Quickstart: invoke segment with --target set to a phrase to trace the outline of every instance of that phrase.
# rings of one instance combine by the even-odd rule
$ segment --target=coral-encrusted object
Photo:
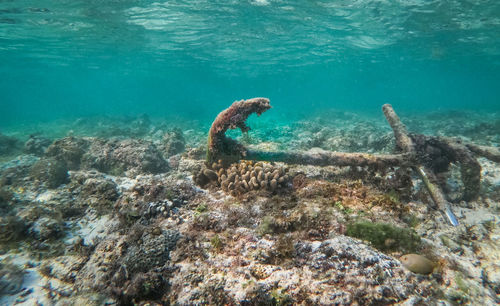
[[[269,99],[265,98],[252,98],[252,99],[237,101],[233,103],[230,107],[223,111],[217,116],[212,125],[209,132],[207,152],[207,163],[210,165],[221,158],[225,163],[226,161],[235,162],[245,155],[245,149],[233,139],[226,137],[225,133],[229,129],[233,129],[240,128],[242,132],[246,132],[250,130],[244,121],[253,113],[259,115],[271,108]]]

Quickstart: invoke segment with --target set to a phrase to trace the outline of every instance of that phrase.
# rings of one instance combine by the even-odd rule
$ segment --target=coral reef
[[[274,166],[269,163],[261,163],[263,162],[254,163],[250,161],[240,161],[240,163],[231,165],[227,170],[222,167],[222,163],[216,164],[212,166],[215,171],[217,171],[218,181],[224,191],[230,192],[233,194],[240,194],[252,190],[262,189],[271,191],[275,191],[279,188],[285,187],[289,181],[289,177],[286,173],[285,169]]]
[[[111,133],[120,138],[68,137],[55,136],[40,128],[40,133],[56,140],[43,152],[42,141],[31,140],[34,149],[0,165],[0,304],[87,305],[301,305],[402,304],[406,305],[463,304],[497,305],[500,285],[499,248],[500,226],[499,212],[500,178],[494,147],[500,138],[477,128],[473,123],[460,129],[453,120],[457,117],[435,117],[415,126],[414,116],[407,119],[420,133],[449,125],[468,135],[461,144],[450,138],[407,134],[416,152],[389,154],[398,142],[385,122],[339,112],[290,122],[263,119],[258,129],[233,140],[219,133],[216,138],[227,144],[245,144],[232,147],[246,150],[247,157],[231,160],[215,159],[208,165],[203,158],[206,146],[203,129],[193,125],[181,132],[169,130],[184,123],[154,122],[143,116],[129,118],[130,126],[123,127],[123,120],[85,118],[71,125],[70,135],[111,135],[104,131],[115,126]],[[431,184],[440,188],[445,201],[456,201],[449,207],[461,220],[456,227],[446,226],[445,216],[425,203],[430,200],[425,183],[411,167],[417,165],[437,175]],[[479,198],[462,201],[466,186],[478,183],[462,181],[464,158],[451,155],[466,147],[481,167]],[[247,160],[248,156],[279,157],[265,152],[275,150],[307,150],[297,159],[313,157],[313,165]],[[247,106],[238,105],[214,126],[229,129],[223,122],[245,122],[238,114]],[[65,169],[65,179],[57,182],[57,167],[51,170],[53,161]],[[258,183],[257,189],[247,190],[243,182],[253,185],[252,178]],[[367,161],[364,166],[350,165],[354,159]],[[383,158],[395,167],[376,166]],[[327,164],[332,156],[345,163]],[[345,150],[348,154],[329,152],[332,148]],[[476,136],[481,147],[468,142]],[[27,131],[20,139],[27,139],[33,131]],[[476,158],[488,152],[490,158]],[[180,154],[182,142],[187,153]],[[408,166],[397,163],[410,160]]]

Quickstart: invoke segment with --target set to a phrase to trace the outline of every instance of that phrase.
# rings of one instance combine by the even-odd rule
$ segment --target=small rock
[[[24,278],[24,271],[20,267],[10,264],[0,264],[0,296],[4,294],[8,294],[10,295],[15,294],[21,291]]]
[[[416,254],[406,254],[401,257],[400,260],[405,267],[409,270],[415,273],[424,274],[428,274],[432,273],[436,265],[431,261],[423,256]]]
[[[48,217],[41,217],[33,223],[29,229],[28,228],[28,233],[33,237],[38,240],[45,240],[51,238],[56,238],[62,234],[63,228],[62,222]]]

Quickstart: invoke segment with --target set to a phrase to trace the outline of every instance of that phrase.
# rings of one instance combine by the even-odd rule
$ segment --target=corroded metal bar
[[[436,205],[444,214],[447,218],[450,223],[454,226],[458,226],[458,221],[457,219],[451,210],[449,205],[444,196],[444,195],[439,187],[431,182],[430,176],[432,176],[432,172],[422,166],[413,166],[413,170],[417,172],[422,180],[428,191],[430,196]]]
[[[353,153],[334,152],[317,149],[307,151],[293,151],[285,152],[281,151],[277,152],[261,151],[247,150],[244,158],[249,160],[270,161],[283,162],[291,164],[299,164],[321,166],[368,166],[378,168],[383,168],[397,166],[409,166],[409,160],[405,154],[389,154],[385,155],[381,154]]]
[[[498,148],[486,146],[482,146],[471,144],[466,144],[466,147],[471,151],[477,155],[484,157],[492,161],[500,163],[500,151]]]
[[[458,225],[457,219],[454,215],[449,206],[449,204],[445,198],[444,194],[439,186],[432,182],[434,179],[434,174],[429,170],[418,164],[414,164],[411,168],[417,173],[422,180],[430,196],[435,204],[447,218],[450,223],[454,226]],[[409,136],[405,126],[402,123],[390,104],[385,104],[382,108],[385,116],[391,127],[394,133],[398,147],[404,152],[413,155],[415,154],[415,150],[413,142]]]
[[[400,120],[390,104],[384,104],[382,108],[384,114],[394,133],[397,145],[403,152],[414,153],[413,144],[412,140],[409,136],[405,126]]]

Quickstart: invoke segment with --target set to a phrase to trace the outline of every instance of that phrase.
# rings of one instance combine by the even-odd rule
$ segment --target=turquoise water
[[[301,115],[327,108],[343,109],[358,112],[380,113],[380,105],[390,102],[399,110],[413,112],[446,109],[500,110],[500,4],[497,0],[455,1],[392,0],[378,1],[166,1],[0,1],[0,126],[5,125],[93,115],[130,115],[145,113],[155,117],[182,116],[208,121],[234,100],[259,96],[269,97],[276,112]]]

